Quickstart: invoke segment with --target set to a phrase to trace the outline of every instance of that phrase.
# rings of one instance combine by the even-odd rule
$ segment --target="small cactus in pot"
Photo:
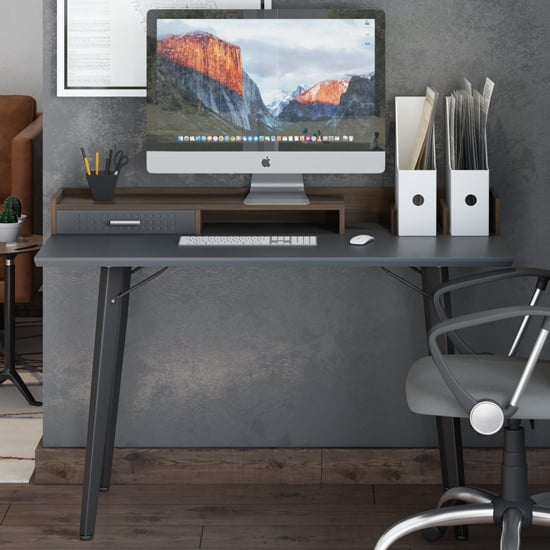
[[[0,213],[0,223],[16,223],[18,222],[18,218],[13,210],[7,209],[3,209]]]
[[[22,206],[21,201],[18,197],[14,195],[10,195],[3,201],[2,211],[12,210],[18,220],[22,216]]]
[[[21,202],[18,197],[11,195],[6,198],[2,206],[2,210],[0,213],[0,242],[12,242],[16,241],[21,231],[24,219],[21,212]]]

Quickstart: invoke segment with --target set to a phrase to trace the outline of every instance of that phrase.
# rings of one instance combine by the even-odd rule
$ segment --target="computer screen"
[[[378,10],[344,9],[316,10],[151,10],[148,15],[147,167],[151,173],[228,173],[251,174],[253,191],[245,203],[307,203],[303,188],[303,173],[379,173],[385,170],[384,13]]]

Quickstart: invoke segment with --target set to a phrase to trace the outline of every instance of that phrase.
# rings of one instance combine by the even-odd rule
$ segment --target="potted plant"
[[[4,200],[0,214],[0,242],[8,243],[16,241],[19,236],[26,217],[22,213],[22,207],[20,199],[17,196],[11,195]]]

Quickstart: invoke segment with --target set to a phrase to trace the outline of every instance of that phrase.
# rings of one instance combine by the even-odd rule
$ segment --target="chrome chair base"
[[[502,507],[503,502],[498,495],[491,492],[469,487],[456,487],[448,490],[439,500],[438,508],[411,516],[399,522],[384,532],[378,541],[374,550],[386,550],[399,539],[411,533],[425,529],[461,525],[495,524],[498,520],[498,515],[495,520],[495,504],[498,503],[498,508]],[[500,550],[520,550],[520,535],[524,522],[524,516],[521,510],[511,502],[502,515],[502,525]],[[531,525],[537,525],[550,527],[550,493],[542,493],[532,497],[530,509],[532,516]],[[460,501],[467,504],[444,506],[451,501]]]

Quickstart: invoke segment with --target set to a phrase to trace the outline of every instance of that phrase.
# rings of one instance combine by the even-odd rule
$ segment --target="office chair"
[[[436,541],[445,531],[445,527],[472,524],[495,524],[501,526],[500,550],[519,550],[521,530],[531,525],[550,526],[550,492],[529,496],[524,432],[520,420],[550,419],[550,361],[539,359],[550,329],[550,308],[536,305],[550,278],[550,270],[510,268],[459,278],[443,285],[434,293],[434,307],[441,321],[432,328],[429,335],[430,356],[419,359],[411,366],[406,383],[406,397],[410,409],[419,414],[460,418],[468,418],[473,429],[480,434],[490,436],[503,430],[504,436],[500,494],[476,488],[457,487],[447,490],[440,499],[436,509],[416,514],[399,522],[387,530],[376,543],[375,550],[385,550],[400,538],[413,532],[422,530],[426,538]],[[455,290],[516,277],[536,277],[536,288],[529,305],[504,307],[447,318],[445,301]],[[522,321],[519,330],[507,355],[476,354],[461,334],[460,330],[520,317]],[[526,331],[528,325],[537,321],[536,337],[525,360],[515,356],[523,338],[533,331]],[[457,353],[445,354],[443,350],[450,339]]]

